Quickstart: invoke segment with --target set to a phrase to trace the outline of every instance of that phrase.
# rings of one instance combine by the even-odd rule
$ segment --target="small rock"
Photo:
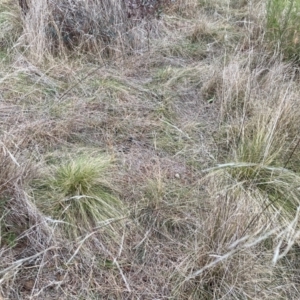
[[[175,176],[175,178],[180,179],[180,174],[176,173]]]

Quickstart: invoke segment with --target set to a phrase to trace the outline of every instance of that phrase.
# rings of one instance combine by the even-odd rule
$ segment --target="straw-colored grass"
[[[172,1],[32,0],[22,1],[0,0],[0,298],[9,299],[244,299],[299,299],[299,267],[300,136],[299,85],[296,47],[297,1],[274,1],[180,0]]]

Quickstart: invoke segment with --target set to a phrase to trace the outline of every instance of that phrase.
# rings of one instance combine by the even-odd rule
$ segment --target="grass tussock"
[[[109,159],[101,156],[97,157],[80,156],[79,158],[72,159],[68,162],[62,163],[58,166],[51,166],[47,174],[43,179],[39,179],[34,185],[34,188],[37,200],[37,205],[48,215],[55,219],[61,220],[65,227],[69,235],[75,238],[86,231],[98,226],[103,222],[114,218],[116,222],[123,216],[122,211],[122,204],[113,193],[114,189],[107,179],[107,174],[106,170],[110,163]]]
[[[104,1],[100,0],[82,1],[15,1],[0,0],[0,266],[0,298],[13,299],[299,299],[299,246],[300,156],[299,73],[297,61],[297,1],[180,1]]]

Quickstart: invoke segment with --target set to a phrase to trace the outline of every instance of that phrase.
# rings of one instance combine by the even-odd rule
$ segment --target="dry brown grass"
[[[292,62],[282,62],[276,53],[271,53],[264,37],[264,12],[261,1],[166,1],[162,11],[141,7],[129,16],[123,1],[28,1],[30,9],[24,16],[14,1],[2,0],[0,6],[0,299],[54,299],[298,299],[299,281],[299,178],[300,164],[299,71]],[[102,173],[99,157],[111,157],[110,167]],[[117,213],[104,210],[113,208],[112,199],[116,204]],[[93,200],[101,199],[102,211]]]

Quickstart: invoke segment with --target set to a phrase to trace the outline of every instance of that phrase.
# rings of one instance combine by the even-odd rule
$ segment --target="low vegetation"
[[[271,299],[299,299],[300,138],[298,17],[300,1],[169,0],[155,1],[92,1],[0,0],[0,284],[0,299]]]

